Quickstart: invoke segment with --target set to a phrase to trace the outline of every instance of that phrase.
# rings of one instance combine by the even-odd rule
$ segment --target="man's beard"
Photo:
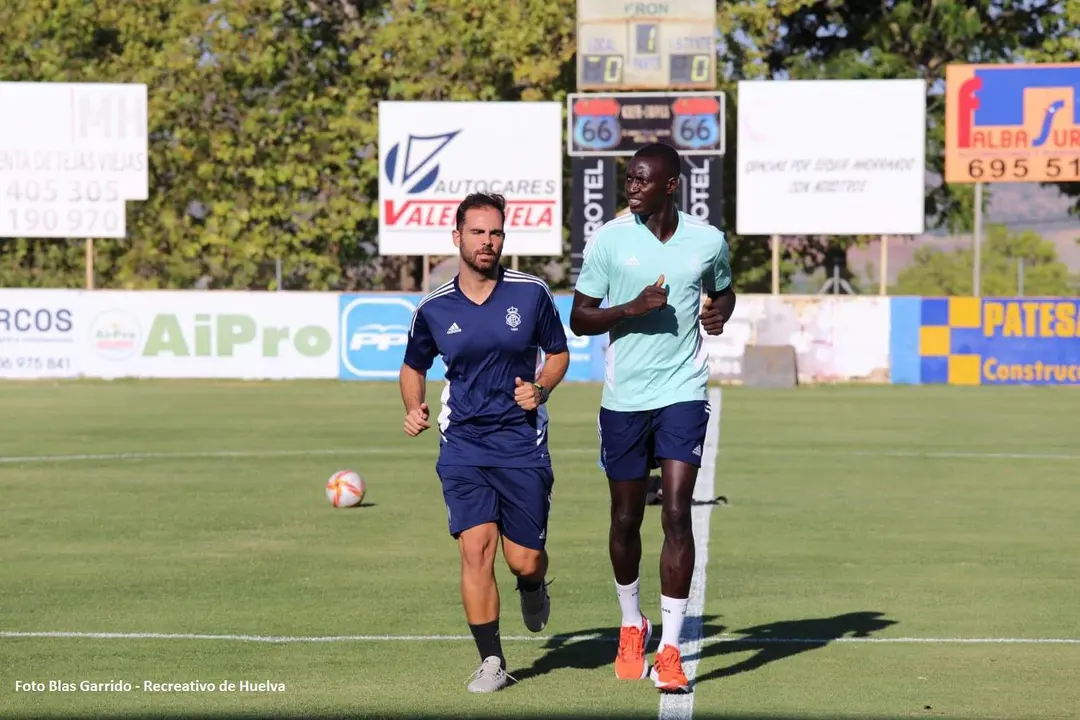
[[[469,268],[478,274],[489,277],[496,277],[500,266],[501,255],[492,253],[494,254],[494,260],[489,268],[484,268],[479,265],[475,259],[475,253],[472,258],[462,255],[462,259]]]

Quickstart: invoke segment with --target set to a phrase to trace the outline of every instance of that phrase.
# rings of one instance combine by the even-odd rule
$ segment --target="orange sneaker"
[[[651,638],[652,627],[647,617],[642,614],[642,623],[640,627],[626,626],[621,627],[619,644],[615,664],[616,675],[619,679],[630,680],[642,680],[648,675],[648,665],[646,661],[646,646]]]
[[[689,682],[682,668],[680,652],[677,648],[669,645],[663,647],[657,654],[650,676],[657,688],[664,692],[679,693],[689,693]]]

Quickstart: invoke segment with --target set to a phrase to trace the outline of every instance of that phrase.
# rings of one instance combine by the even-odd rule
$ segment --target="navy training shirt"
[[[540,361],[539,351],[549,354],[567,351],[567,339],[554,299],[546,283],[537,277],[501,267],[496,286],[484,303],[477,305],[460,290],[457,277],[425,296],[414,311],[403,362],[417,371],[427,372],[437,355],[442,356],[447,369],[438,422],[441,438],[439,465],[501,467],[551,467],[547,444],[547,412],[544,404],[529,413],[518,406],[514,399],[516,377],[533,383]]]

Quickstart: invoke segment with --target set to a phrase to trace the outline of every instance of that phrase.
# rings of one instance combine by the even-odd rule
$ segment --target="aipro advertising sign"
[[[457,206],[470,192],[500,193],[507,199],[504,255],[562,256],[562,106],[554,102],[379,102],[379,254],[384,255],[456,255],[452,237]]]
[[[328,293],[257,293],[222,291],[210,292],[144,292],[100,291],[85,294],[86,335],[85,374],[96,377],[283,379],[294,378],[333,378],[337,376],[337,294]]]
[[[903,300],[912,307],[907,314],[912,321],[904,333],[904,312],[894,313],[892,364],[901,370],[902,377],[894,376],[894,382],[915,382],[925,384],[979,385],[1080,385],[1080,299],[1001,298],[920,298]],[[917,352],[917,363],[907,356]]]
[[[406,346],[413,313],[424,295],[419,293],[403,294],[371,293],[340,296],[339,330],[341,339],[339,377],[344,380],[388,380],[397,381]],[[580,337],[573,334],[568,327],[572,296],[556,295],[556,302],[567,337],[570,354],[570,364],[565,381],[589,381],[603,378],[603,349],[606,342],[606,337]],[[446,368],[441,358],[437,357],[427,375],[428,381],[442,381],[445,377]]]

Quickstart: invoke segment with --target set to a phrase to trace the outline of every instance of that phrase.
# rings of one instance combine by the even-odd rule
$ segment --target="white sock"
[[[622,614],[622,625],[627,626],[640,627],[642,620],[642,614],[640,609],[639,596],[639,579],[635,579],[631,584],[625,585],[621,585],[615,582],[620,606]]]
[[[662,635],[659,648],[670,645],[678,649],[684,620],[688,603],[688,598],[678,599],[661,595],[662,627]]]

